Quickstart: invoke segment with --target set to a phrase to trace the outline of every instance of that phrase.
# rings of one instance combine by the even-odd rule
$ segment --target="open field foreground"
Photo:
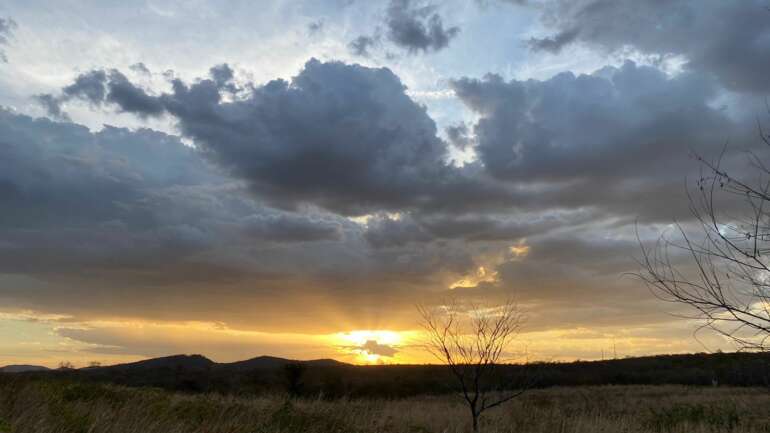
[[[345,400],[302,399],[287,403],[283,396],[246,398],[172,393],[160,390],[128,388],[111,385],[78,383],[54,380],[5,379],[0,386],[0,433],[81,433],[94,432],[117,433],[200,433],[355,432],[469,432],[467,408],[454,396],[418,397],[396,400],[365,399]],[[489,412],[482,421],[482,432],[566,433],[621,432],[770,432],[770,391],[759,388],[695,387],[673,386],[604,386],[534,390],[514,402]]]

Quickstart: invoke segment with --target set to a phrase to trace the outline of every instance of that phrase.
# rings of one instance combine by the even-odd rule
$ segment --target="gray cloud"
[[[683,175],[698,165],[688,158],[688,146],[707,154],[731,135],[746,124],[715,106],[721,84],[708,74],[690,70],[671,77],[654,68],[631,63],[585,75],[565,73],[548,80],[506,81],[492,74],[482,79],[462,78],[451,83],[459,99],[479,117],[475,124],[457,125],[446,131],[450,144],[440,139],[428,112],[406,95],[404,86],[390,70],[312,60],[293,79],[245,84],[227,64],[212,68],[208,76],[191,82],[172,80],[170,92],[153,92],[134,84],[116,70],[93,71],[80,76],[53,101],[81,101],[146,117],[168,115],[196,148],[183,147],[179,138],[144,130],[108,128],[96,134],[70,123],[57,123],[6,114],[4,137],[34,145],[5,147],[10,169],[0,180],[0,195],[16,210],[5,216],[0,256],[7,272],[56,275],[60,297],[46,296],[51,290],[4,289],[16,305],[65,309],[85,315],[119,313],[165,318],[197,317],[276,329],[296,325],[309,301],[320,306],[313,319],[324,320],[324,308],[363,324],[373,315],[410,318],[415,300],[448,294],[447,286],[485,267],[488,278],[464,292],[500,297],[514,292],[572,323],[591,322],[590,305],[597,296],[607,301],[607,323],[628,313],[628,292],[639,305],[647,294],[614,273],[633,269],[636,245],[626,237],[637,217],[641,224],[690,216],[683,194]],[[477,154],[480,159],[459,167],[447,163],[449,144]],[[532,250],[526,257],[512,257],[509,247],[525,240]],[[644,303],[638,321],[649,320],[656,305]],[[97,286],[107,280],[118,282],[100,297]],[[344,217],[371,214],[363,227]],[[254,303],[272,306],[254,318]],[[214,299],[228,314],[210,310]]]
[[[49,116],[55,119],[66,120],[71,120],[68,114],[64,112],[61,106],[62,100],[50,94],[39,94],[41,95],[36,95],[32,98],[45,109]]]
[[[628,62],[620,68],[606,68],[591,75],[560,74],[546,81],[503,81],[499,76],[489,75],[483,80],[463,79],[452,82],[453,89],[464,103],[484,117],[473,128],[479,144],[475,149],[489,171],[500,178],[552,180],[569,180],[587,176],[614,175],[627,176],[637,170],[649,174],[650,164],[640,163],[673,158],[672,149],[677,143],[707,142],[730,122],[725,115],[710,107],[709,103],[716,94],[714,83],[701,75],[689,74],[671,78],[656,69]],[[709,129],[703,128],[704,118],[708,121]]]
[[[597,213],[583,209],[572,211],[554,210],[530,213],[523,209],[512,214],[476,213],[467,213],[459,215],[441,214],[424,215],[418,214],[406,214],[397,219],[384,215],[379,215],[369,220],[364,236],[369,243],[377,248],[389,247],[443,240],[461,240],[465,242],[505,242],[516,241],[535,234],[542,234],[561,227],[573,227],[597,219]]]
[[[377,46],[380,42],[378,37],[374,36],[368,36],[362,35],[359,36],[348,44],[348,47],[351,53],[354,55],[362,57],[370,57],[370,48]]]
[[[555,0],[544,3],[543,22],[557,31],[556,35],[536,42],[533,46],[555,50],[571,41],[579,41],[611,51],[617,51],[630,47],[646,54],[663,57],[674,55],[684,56],[689,69],[714,73],[724,86],[733,90],[768,92],[770,83],[766,78],[766,72],[770,67],[770,33],[768,3],[764,0],[729,1],[715,0],[676,0],[672,1],[650,0],[624,0],[620,1],[598,0]]]
[[[313,21],[309,23],[308,22],[307,28],[309,36],[313,36],[324,31],[325,23],[323,20],[316,20],[318,21]]]
[[[271,214],[267,215],[251,215],[244,220],[245,227],[248,234],[260,239],[287,242],[329,240],[338,240],[341,235],[341,229],[338,222],[331,220],[325,220],[306,215],[294,214]]]
[[[460,31],[459,27],[454,26],[445,28],[441,16],[437,13],[434,5],[426,5],[417,0],[391,0],[387,10],[386,24],[388,38],[396,45],[412,53],[422,52],[439,51],[447,47],[452,39],[458,35]]]
[[[568,45],[577,39],[579,35],[579,29],[568,29],[560,32],[552,37],[542,38],[530,38],[528,44],[531,49],[535,51],[545,51],[556,54],[560,52],[562,48]]]
[[[179,138],[150,130],[107,127],[96,133],[73,123],[36,119],[0,110],[0,226],[0,302],[6,306],[71,314],[80,318],[137,317],[164,320],[186,320],[192,317],[271,329],[293,326],[297,329],[335,331],[333,323],[316,324],[342,296],[350,306],[342,309],[347,317],[363,320],[375,304],[393,311],[412,311],[407,293],[436,287],[438,273],[461,273],[475,264],[462,245],[412,245],[380,252],[370,250],[359,225],[337,215],[305,207],[300,214],[270,208],[250,197],[241,181],[227,176],[201,156],[201,151],[182,144]],[[311,300],[320,307],[314,319],[307,322],[308,311],[297,308]],[[254,316],[254,304],[274,306]],[[213,302],[222,309],[210,309]]]
[[[7,57],[4,50],[1,48],[5,45],[7,45],[12,37],[13,33],[17,26],[16,22],[10,18],[0,18],[0,62],[7,62]]]
[[[147,67],[144,63],[140,62],[133,64],[129,67],[132,71],[147,75],[151,74],[150,70]]]
[[[707,75],[691,73],[670,77],[656,69],[628,62],[620,68],[605,68],[590,75],[560,74],[547,81],[505,81],[492,74],[482,80],[462,79],[451,82],[458,97],[482,117],[474,126],[475,150],[488,172],[501,180],[514,183],[527,192],[520,197],[525,207],[548,206],[578,207],[583,206],[598,206],[613,212],[651,218],[688,217],[687,206],[681,206],[684,167],[692,167],[688,147],[708,154],[713,152],[727,139],[740,137],[739,125],[724,112],[711,107],[719,88]]]
[[[292,81],[274,80],[262,86],[251,86],[234,101],[222,101],[222,92],[238,90],[230,87],[231,71],[223,78],[201,80],[189,85],[179,80],[173,80],[173,92],[154,96],[132,84],[118,71],[93,71],[82,75],[64,89],[61,98],[80,98],[97,105],[109,104],[141,116],[157,116],[166,111],[177,119],[180,130],[202,148],[207,156],[239,178],[246,180],[256,194],[276,206],[294,209],[303,204],[312,204],[345,215],[359,215],[375,211],[476,206],[499,206],[509,195],[502,186],[486,179],[474,167],[458,168],[447,163],[447,144],[438,138],[435,124],[424,108],[407,96],[400,80],[388,69],[372,69],[357,65],[311,60]],[[459,195],[467,196],[472,202],[449,200]]]
[[[474,145],[469,129],[465,123],[460,123],[460,124],[449,126],[445,130],[450,143],[457,148],[461,150],[465,150],[470,148]]]
[[[251,245],[256,241],[285,242],[310,242],[341,239],[344,224],[342,218],[310,212],[297,214],[266,208],[249,197],[243,187],[214,168],[196,150],[182,144],[178,138],[150,130],[133,131],[108,126],[95,134],[75,124],[53,122],[0,111],[0,203],[5,210],[0,216],[0,272],[31,272],[42,274],[86,273],[98,269],[147,269],[162,263],[168,267],[182,265],[188,260],[199,261],[202,257],[226,246]],[[202,261],[215,265],[218,259],[210,257]]]

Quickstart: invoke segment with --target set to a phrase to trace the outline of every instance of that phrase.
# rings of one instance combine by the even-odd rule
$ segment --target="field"
[[[376,433],[469,432],[467,410],[455,395],[421,396],[399,399],[335,399],[305,398],[288,401],[284,395],[240,397],[215,394],[184,394],[152,388],[131,388],[108,384],[78,382],[48,378],[15,377],[0,379],[0,433],[185,433],[189,432],[212,433],[347,432]],[[658,432],[770,432],[770,393],[766,388],[692,387],[678,385],[644,386],[627,386],[557,387],[532,391],[505,406],[489,411],[482,419],[482,432],[525,432],[529,433]]]

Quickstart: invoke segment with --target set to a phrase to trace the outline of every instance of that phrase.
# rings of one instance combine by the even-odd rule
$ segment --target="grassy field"
[[[198,432],[202,433],[355,432],[465,432],[469,430],[466,409],[455,396],[419,397],[396,400],[378,400],[374,399],[340,400],[305,399],[288,402],[283,396],[241,398],[216,395],[190,395],[145,388],[126,388],[113,385],[89,384],[51,380],[30,380],[14,379],[0,382],[0,433],[76,433],[99,432],[122,433],[167,433]],[[605,386],[534,390],[514,402],[486,413],[482,425],[482,432],[525,432],[529,433],[590,432],[770,432],[770,391],[754,388],[701,388],[677,386]]]

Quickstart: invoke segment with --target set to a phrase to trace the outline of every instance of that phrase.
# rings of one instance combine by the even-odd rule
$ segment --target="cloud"
[[[0,62],[4,62],[4,63],[8,61],[5,52],[2,48],[3,46],[7,45],[12,37],[13,33],[17,26],[16,22],[10,18],[0,18]]]
[[[199,151],[185,145],[176,137],[145,129],[133,131],[109,126],[94,134],[80,125],[32,118],[0,110],[0,203],[5,210],[0,215],[0,272],[45,275],[73,275],[110,271],[127,272],[142,270],[145,278],[152,280],[152,268],[163,264],[166,268],[197,265],[212,272],[224,272],[216,257],[202,258],[225,246],[234,247],[259,240],[277,243],[314,242],[339,239],[355,225],[339,217],[312,212],[298,214],[267,208],[254,201],[238,182],[221,173],[201,156]]]
[[[150,71],[144,63],[140,62],[133,64],[129,67],[132,71],[146,75],[148,75],[152,73]]]
[[[568,29],[560,32],[552,37],[542,38],[530,38],[528,44],[531,49],[535,51],[546,51],[555,54],[559,53],[563,48],[577,39],[579,35],[579,29]]]
[[[45,109],[49,116],[55,119],[62,120],[71,120],[68,114],[64,112],[61,105],[62,101],[61,98],[58,98],[53,95],[49,94],[39,94],[41,95],[36,95],[32,98]]]
[[[450,143],[459,150],[464,150],[470,149],[474,145],[472,137],[470,135],[470,131],[465,123],[460,123],[460,124],[448,126],[445,130]]]
[[[353,55],[363,57],[369,57],[370,55],[369,49],[373,47],[379,45],[379,38],[370,36],[359,36],[348,44],[348,48]]]
[[[381,356],[386,357],[392,357],[399,353],[397,349],[390,345],[378,343],[376,340],[367,340],[365,343],[359,346],[355,346],[354,349],[355,350],[365,354]]]
[[[291,82],[275,80],[260,86],[249,86],[233,100],[223,101],[223,93],[239,90],[231,86],[232,71],[218,78],[219,69],[212,69],[212,79],[203,79],[191,84],[173,80],[173,92],[151,95],[130,82],[118,71],[92,71],[79,76],[74,83],[64,88],[60,99],[78,98],[96,105],[108,105],[145,117],[167,113],[175,118],[182,133],[193,140],[211,160],[248,184],[255,194],[275,206],[292,209],[307,203],[344,215],[361,215],[377,211],[470,206],[498,206],[508,195],[504,188],[477,175],[472,167],[458,168],[448,163],[447,144],[437,136],[436,126],[424,107],[416,103],[405,93],[406,89],[396,75],[386,68],[375,69],[335,62],[323,63],[313,58]],[[449,200],[459,194],[467,196],[472,202]]]
[[[268,215],[251,215],[245,219],[244,224],[247,233],[259,239],[286,242],[297,242],[325,240],[338,240],[341,235],[341,229],[338,222],[330,220],[317,219],[311,216],[295,214],[270,214]]]
[[[210,356],[215,355],[214,359],[219,362],[228,362],[244,360],[263,355],[283,356],[292,359],[313,359],[338,356],[327,336],[284,333],[267,333],[232,330],[221,324],[204,322],[133,322],[107,321],[69,325],[58,325],[54,333],[67,339],[84,344],[81,352],[90,353],[92,357],[117,355],[147,357],[155,357],[173,355],[181,353],[202,353]]]
[[[465,242],[495,242],[516,241],[534,234],[545,233],[557,228],[567,226],[574,226],[596,219],[598,214],[587,209],[569,210],[555,210],[530,213],[523,209],[511,214],[479,213],[466,213],[458,215],[444,214],[404,214],[396,218],[386,215],[377,215],[368,220],[364,236],[371,245],[377,248],[400,246],[416,243],[423,243],[438,240],[461,240]]]
[[[307,24],[307,28],[309,36],[315,36],[315,35],[323,32],[325,26],[325,22],[322,20],[317,20],[311,22]]]
[[[698,165],[688,157],[688,147],[707,154],[729,138],[742,143],[743,135],[732,135],[749,124],[718,105],[725,101],[720,82],[708,73],[689,69],[675,75],[630,62],[583,75],[564,73],[547,80],[507,81],[496,75],[452,80],[452,89],[477,120],[448,128],[443,141],[426,109],[411,99],[399,78],[389,69],[311,60],[292,79],[253,83],[227,65],[216,66],[197,80],[170,79],[170,91],[145,89],[114,69],[87,71],[51,99],[151,117],[168,116],[181,136],[109,127],[96,133],[69,122],[52,122],[4,112],[0,135],[13,145],[0,148],[1,161],[9,161],[0,173],[0,195],[14,211],[0,216],[0,270],[46,282],[5,283],[0,298],[9,304],[91,318],[115,316],[173,320],[199,319],[224,322],[252,329],[327,332],[345,328],[376,329],[384,321],[408,327],[414,318],[413,303],[449,295],[449,286],[466,296],[504,297],[514,292],[540,309],[534,326],[546,328],[554,316],[568,324],[605,323],[617,325],[633,310],[635,323],[653,320],[660,308],[638,284],[619,279],[617,273],[634,270],[633,221],[655,229],[677,217],[690,218],[682,178]],[[452,145],[479,157],[460,167],[449,162]],[[600,318],[590,312],[596,298],[607,302]],[[514,253],[525,245],[527,254]]]
[[[164,108],[161,101],[149,94],[144,90],[130,82],[126,76],[115,69],[107,71],[103,70],[95,70],[84,73],[78,76],[73,83],[63,88],[60,96],[54,96],[49,94],[37,95],[35,99],[44,106],[52,117],[66,120],[67,116],[62,110],[61,104],[73,99],[85,100],[95,106],[100,106],[104,104],[113,104],[123,111],[133,113],[143,117],[158,116],[163,112]]]
[[[387,10],[387,16],[385,21],[387,29],[387,35],[390,41],[411,53],[425,52],[436,52],[448,47],[450,41],[460,33],[460,27],[454,26],[445,28],[441,17],[436,11],[436,7],[432,5],[426,5],[417,0],[391,0]]]
[[[720,88],[706,75],[692,72],[670,77],[655,68],[626,62],[621,68],[607,67],[589,75],[560,74],[548,80],[506,81],[495,75],[489,75],[482,80],[465,78],[453,81],[451,85],[462,102],[481,117],[472,129],[476,144],[474,150],[488,173],[502,181],[515,183],[522,191],[520,204],[532,210],[539,206],[559,206],[565,208],[596,206],[617,214],[627,214],[642,218],[671,218],[681,215],[688,219],[687,206],[682,206],[683,167],[692,167],[688,147],[707,154],[716,150],[725,139],[740,137],[741,126],[746,126],[712,105]]]
[[[630,48],[642,53],[663,58],[670,56],[682,56],[686,61],[686,67],[691,70],[711,73],[718,77],[722,85],[733,90],[749,92],[768,92],[770,85],[765,73],[770,67],[770,28],[767,24],[770,14],[766,0],[729,1],[713,0],[676,0],[672,1],[648,0],[626,0],[618,1],[596,0],[556,0],[545,2],[542,18],[545,25],[557,32],[550,38],[534,40],[533,47],[556,51],[566,44],[578,41],[612,52],[618,52]]]
[[[203,157],[203,150],[184,145],[178,137],[145,129],[134,130],[107,126],[97,133],[70,122],[55,122],[0,110],[0,225],[0,303],[10,307],[69,314],[80,319],[139,318],[158,320],[187,320],[192,317],[269,330],[292,328],[312,332],[340,330],[340,318],[366,324],[374,304],[384,308],[393,318],[411,314],[410,294],[439,285],[444,273],[458,274],[475,265],[461,245],[413,245],[373,252],[363,237],[362,226],[338,215],[305,206],[299,213],[272,208],[255,199],[241,180],[233,178]],[[315,307],[312,313],[302,306],[311,302]]]

